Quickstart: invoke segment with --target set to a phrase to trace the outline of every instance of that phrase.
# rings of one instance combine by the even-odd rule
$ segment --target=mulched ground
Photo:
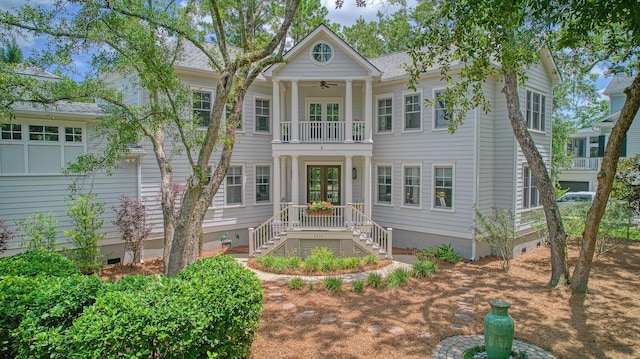
[[[433,349],[439,341],[449,336],[483,334],[483,318],[489,310],[488,300],[501,298],[513,304],[509,312],[515,320],[515,339],[538,345],[561,358],[640,358],[640,242],[621,242],[620,246],[594,263],[589,284],[590,295],[572,295],[568,288],[551,289],[547,284],[550,277],[550,254],[546,248],[541,248],[514,259],[509,273],[503,272],[497,258],[486,258],[474,263],[459,263],[455,266],[441,265],[437,274],[427,279],[414,279],[397,290],[367,288],[363,294],[354,293],[346,283],[339,295],[333,295],[319,284],[296,291],[290,290],[285,283],[263,283],[265,312],[251,350],[251,358],[429,358]],[[126,273],[160,273],[161,261],[147,260],[144,266],[136,266]],[[120,277],[127,266],[106,267],[102,275],[108,278]],[[573,265],[578,255],[578,247],[570,246],[570,260]]]

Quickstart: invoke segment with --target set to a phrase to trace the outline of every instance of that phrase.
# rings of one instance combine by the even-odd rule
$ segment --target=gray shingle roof
[[[404,66],[411,64],[411,59],[409,55],[405,52],[397,52],[370,59],[368,60],[372,64],[382,72],[381,80],[385,80],[408,75],[404,68]]]
[[[606,95],[615,94],[619,94],[623,93],[623,90],[629,86],[630,86],[633,81],[633,77],[628,76],[625,74],[618,74],[612,78],[610,82],[603,92]]]
[[[40,104],[25,103],[23,102],[14,104],[12,108],[17,111],[31,111],[55,114],[74,114],[92,116],[98,116],[102,114],[102,111],[98,105],[94,103],[72,102],[61,101],[54,104],[45,106]]]

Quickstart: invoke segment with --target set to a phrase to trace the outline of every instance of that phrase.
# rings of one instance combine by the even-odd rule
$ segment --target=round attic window
[[[332,47],[329,44],[321,42],[314,45],[311,52],[311,56],[314,61],[320,64],[326,64],[332,59],[333,51]]]

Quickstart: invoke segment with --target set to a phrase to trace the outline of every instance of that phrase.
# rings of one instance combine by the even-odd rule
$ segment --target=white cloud
[[[335,9],[335,0],[322,0],[321,2],[329,11],[328,18],[330,21],[338,23],[344,26],[350,26],[354,24],[359,17],[363,17],[367,21],[372,21],[377,20],[376,14],[380,11],[384,13],[387,12],[392,12],[398,8],[398,6],[392,6],[381,0],[367,0],[367,5],[363,8],[358,8],[356,5],[356,0],[345,0],[342,9]],[[414,1],[409,1],[410,5]]]
[[[52,5],[53,0],[2,0],[0,3],[0,9],[5,11],[14,10],[22,6],[27,5],[35,6],[33,7],[44,5]]]

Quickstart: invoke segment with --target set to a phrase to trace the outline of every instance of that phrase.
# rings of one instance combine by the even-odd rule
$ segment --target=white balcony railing
[[[572,161],[571,165],[571,169],[582,170],[599,170],[600,166],[600,158],[574,158]]]
[[[346,133],[346,123],[341,121],[302,121],[298,123],[299,135],[298,141],[302,143],[341,143],[345,142],[347,138]],[[365,137],[364,122],[356,122],[352,124],[352,141],[357,142],[364,142]],[[281,141],[287,143],[293,141],[292,132],[292,122],[281,122]]]

